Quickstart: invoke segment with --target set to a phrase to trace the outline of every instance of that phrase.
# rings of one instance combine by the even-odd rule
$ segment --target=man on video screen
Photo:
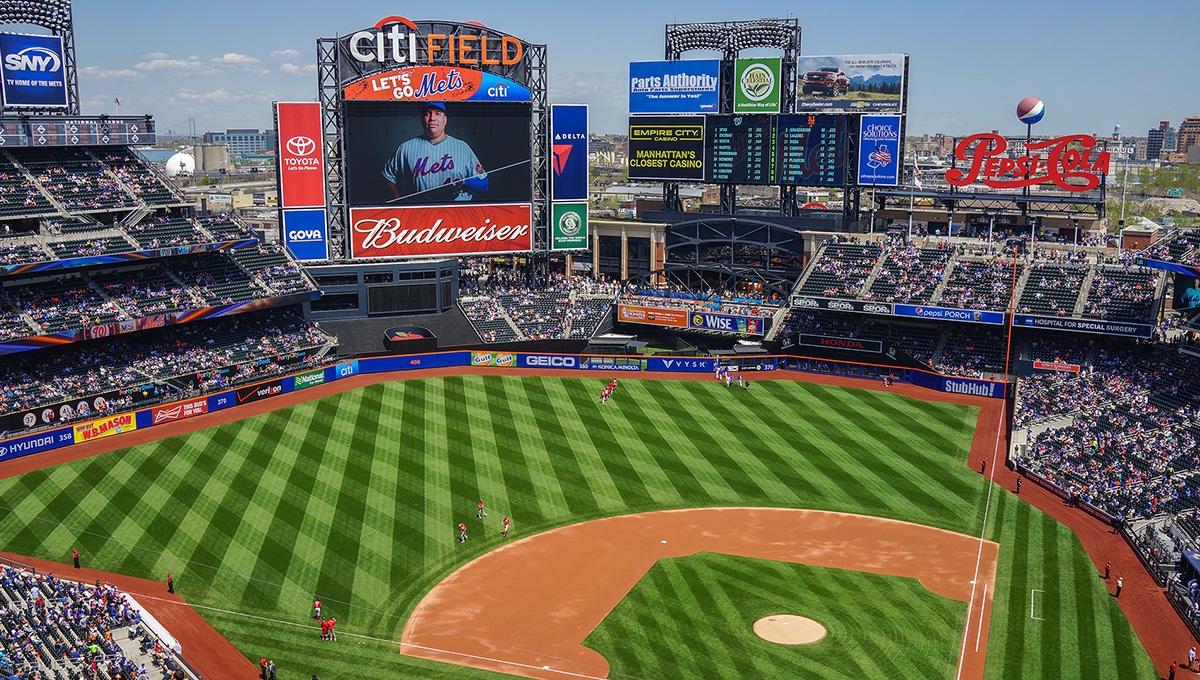
[[[1186,309],[1197,307],[1200,303],[1200,278],[1193,278],[1191,287],[1183,291],[1181,298],[1182,307]]]
[[[393,202],[411,199],[415,202],[426,203],[444,201],[472,201],[477,194],[488,191],[488,176],[469,144],[446,134],[447,116],[445,105],[440,102],[427,102],[422,110],[423,135],[400,144],[392,158],[385,163],[382,173],[393,195]]]

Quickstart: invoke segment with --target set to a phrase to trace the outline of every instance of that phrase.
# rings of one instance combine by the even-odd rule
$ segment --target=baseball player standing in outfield
[[[466,542],[467,538],[466,527],[465,523],[460,523],[458,526],[460,533],[460,543]]]
[[[502,536],[507,537],[510,529],[511,521],[509,517],[505,516],[503,520],[503,529]]]
[[[423,135],[400,144],[392,158],[385,163],[382,173],[395,199],[409,198],[415,194],[421,194],[420,201],[424,203],[442,201],[472,201],[476,194],[488,191],[488,177],[481,163],[467,143],[446,134],[447,112],[442,102],[426,102],[422,112],[422,125],[424,130]]]

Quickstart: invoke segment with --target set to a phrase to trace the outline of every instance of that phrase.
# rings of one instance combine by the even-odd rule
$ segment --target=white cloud
[[[270,52],[270,57],[280,61],[285,61],[299,58],[301,54],[298,50],[292,49],[287,49]]]
[[[269,93],[261,92],[250,93],[244,92],[231,92],[224,88],[220,88],[207,92],[196,92],[188,90],[182,90],[178,92],[169,100],[169,104],[175,105],[184,102],[213,102],[224,103],[260,99],[268,100],[273,96]]]
[[[172,59],[164,56],[136,63],[134,68],[144,71],[170,71],[182,75],[217,75],[220,71],[204,63],[197,56],[190,56],[184,59]]]
[[[127,79],[136,80],[144,78],[144,74],[132,69],[104,69],[94,66],[89,66],[79,70],[81,74],[84,78],[101,80],[112,79]]]
[[[170,56],[166,53],[156,52],[151,53],[147,53],[143,55],[143,58],[149,60],[160,59],[164,59]]]
[[[280,71],[287,74],[301,76],[310,75],[316,72],[316,65],[312,64],[301,66],[289,63],[285,63],[280,66]]]
[[[216,58],[209,60],[214,63],[231,64],[242,65],[259,63],[260,60],[247,55],[230,52]]]

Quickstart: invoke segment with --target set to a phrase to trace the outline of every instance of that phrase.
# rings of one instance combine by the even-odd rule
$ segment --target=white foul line
[[[975,651],[978,652],[981,635],[984,609],[986,605],[987,589],[988,584],[985,581],[980,607],[980,615],[975,646]]]
[[[967,615],[955,679],[961,679],[970,623],[974,608],[976,589],[979,583],[979,576],[988,518],[990,510],[990,502],[994,485],[994,476],[997,465],[998,448],[1004,421],[1003,408],[998,421],[997,431],[992,459],[992,471],[989,477],[988,491],[985,506],[985,510],[981,527],[977,557]],[[984,608],[980,606],[980,627],[984,612]]]

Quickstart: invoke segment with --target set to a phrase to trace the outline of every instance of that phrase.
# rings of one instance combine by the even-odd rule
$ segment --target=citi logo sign
[[[15,71],[58,72],[62,67],[62,58],[55,51],[45,47],[34,46],[26,48],[13,54],[6,55],[4,59],[6,68]]]

